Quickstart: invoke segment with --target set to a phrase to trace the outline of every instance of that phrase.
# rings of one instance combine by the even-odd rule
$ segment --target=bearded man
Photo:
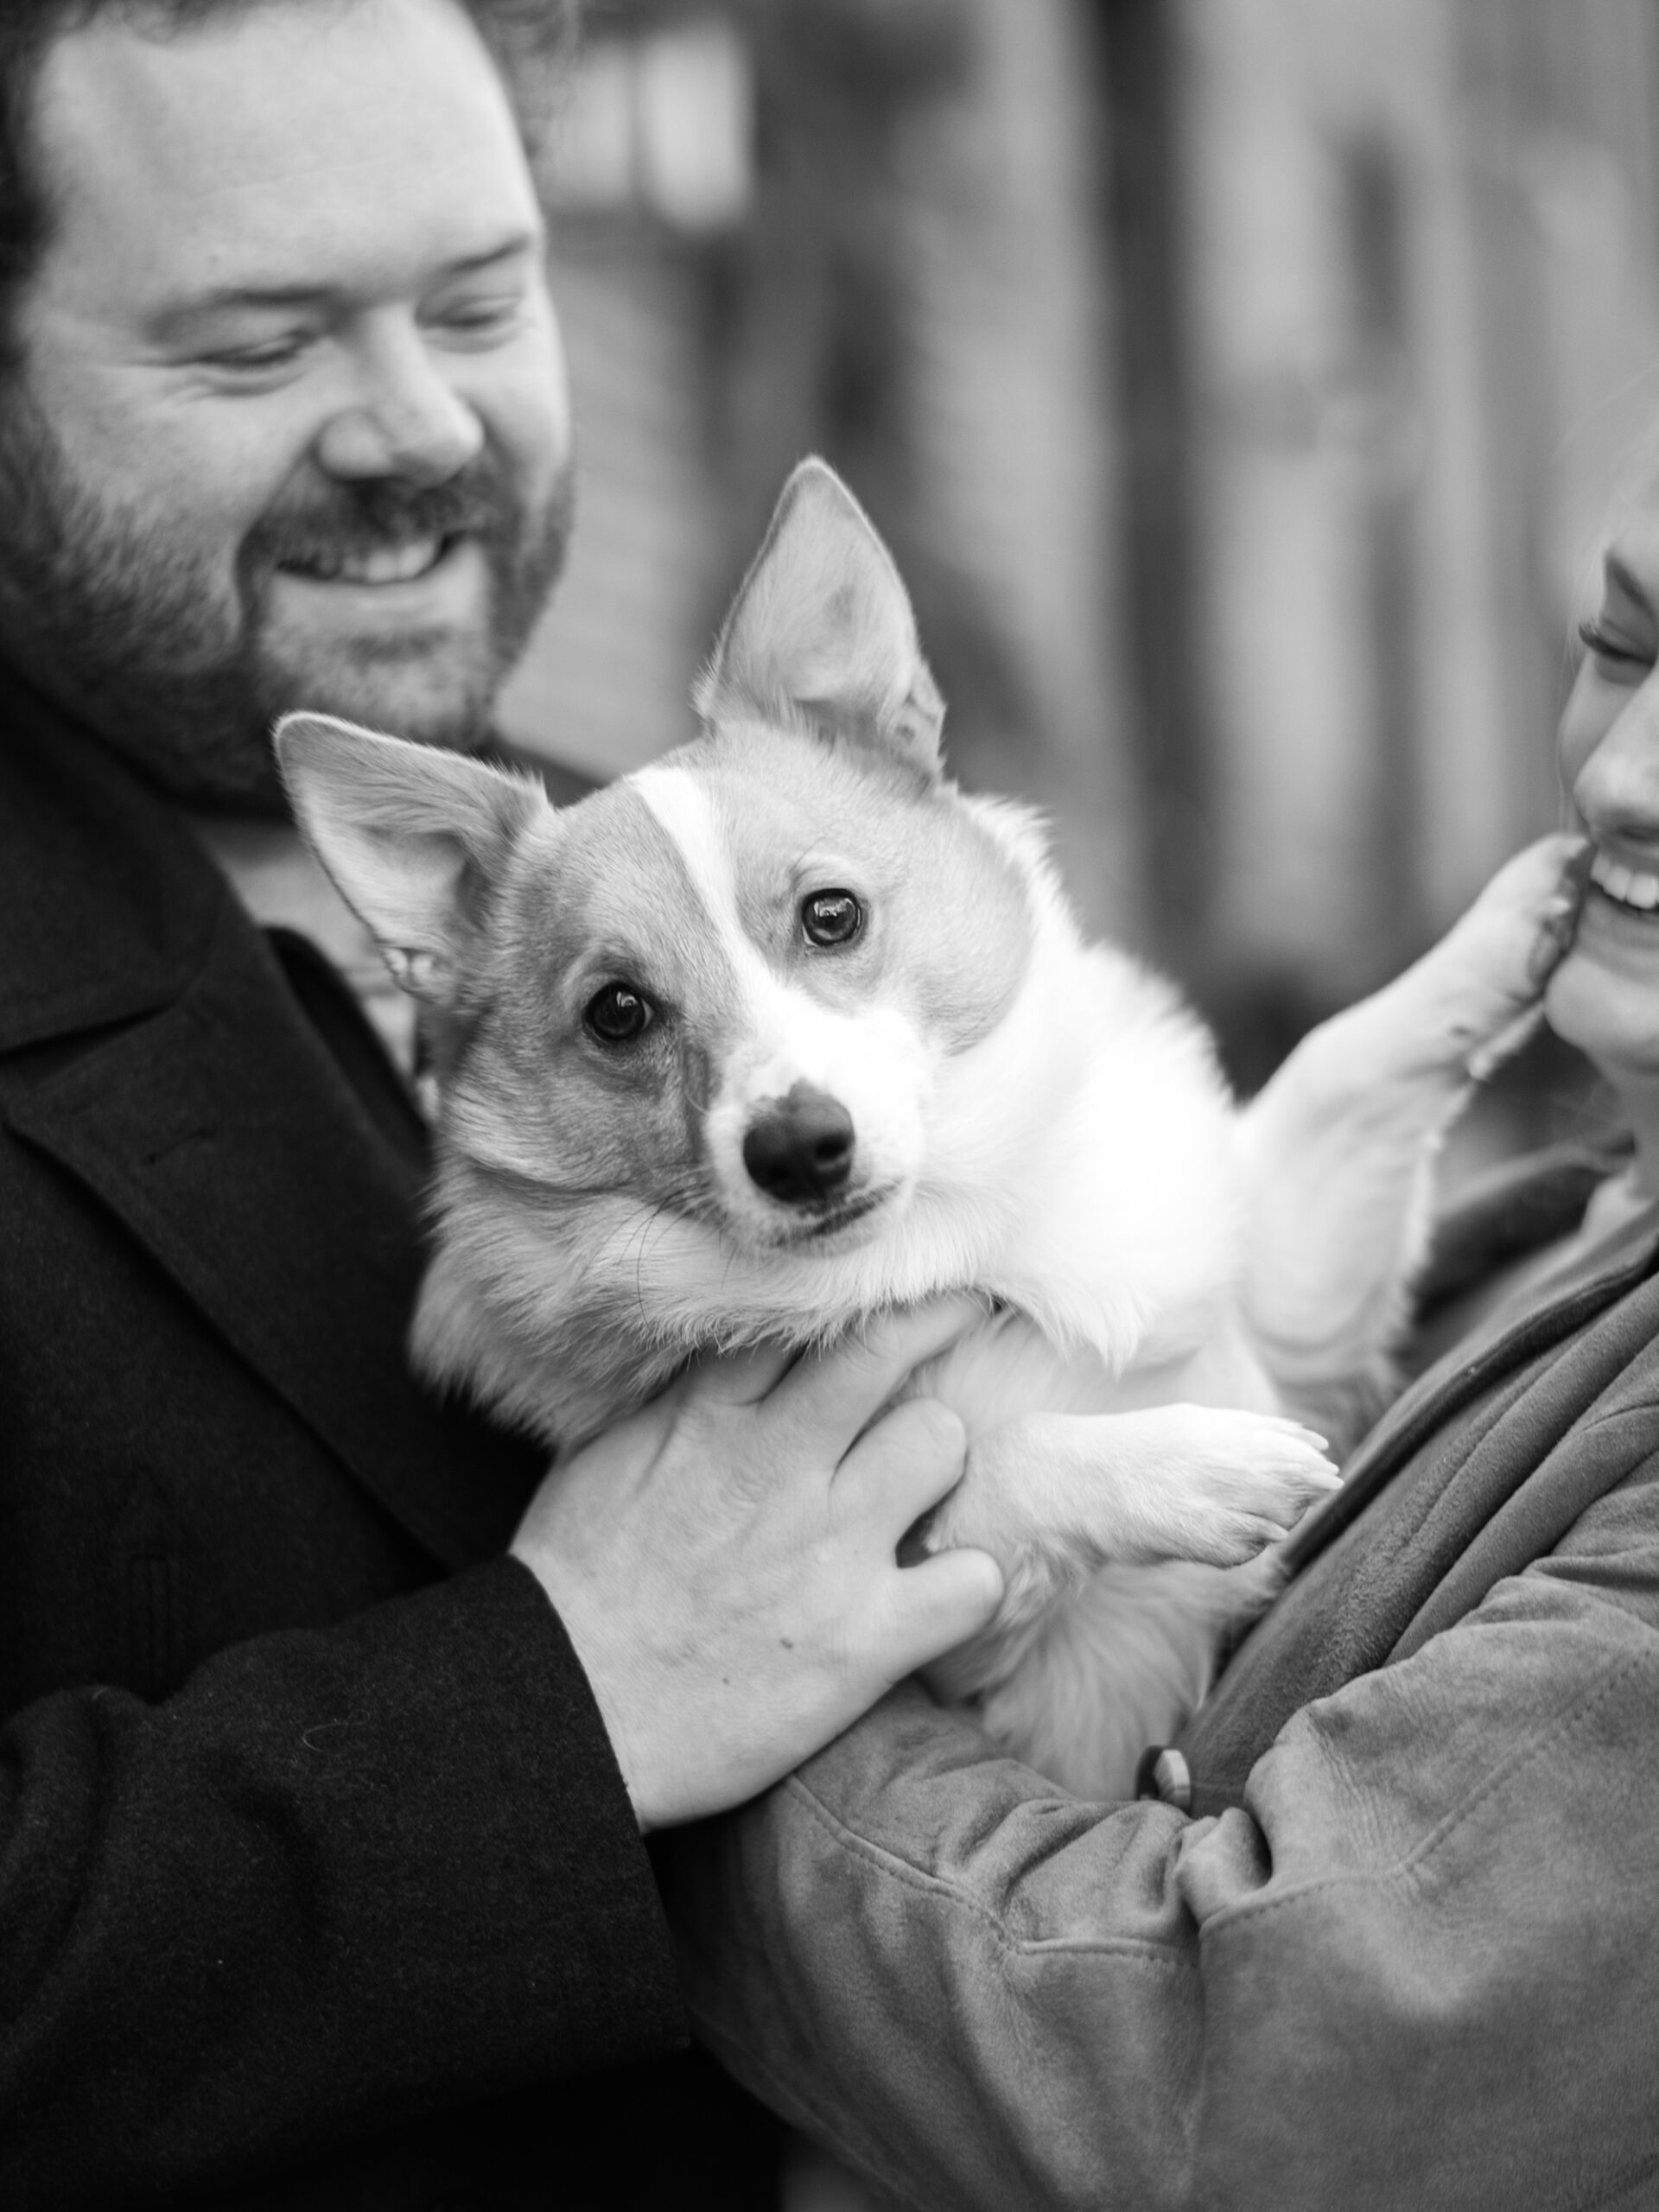
[[[772,2187],[759,2115],[692,2059],[643,1831],[720,1809],[779,1777],[914,1666],[977,1628],[997,1599],[995,1569],[970,1554],[871,1585],[870,1566],[961,1471],[961,1431],[922,1407],[867,1426],[897,1379],[963,1318],[936,1313],[779,1382],[776,1362],[719,1365],[576,1457],[587,1484],[409,1381],[402,1338],[418,1273],[425,1134],[409,1081],[411,1041],[356,925],[300,849],[271,773],[272,717],[309,705],[463,749],[488,741],[493,697],[558,569],[569,508],[571,431],[527,151],[558,62],[558,10],[537,0],[13,0],[0,21],[0,2200],[23,2208],[181,2202],[296,2206],[761,2204]],[[864,1508],[830,1485],[856,1465]]]

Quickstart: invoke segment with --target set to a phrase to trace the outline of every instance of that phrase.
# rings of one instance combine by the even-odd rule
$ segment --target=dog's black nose
[[[768,1103],[756,1116],[743,1141],[743,1161],[753,1181],[770,1196],[787,1204],[806,1205],[832,1198],[844,1187],[851,1173],[855,1139],[854,1120],[836,1098],[804,1083],[794,1085],[783,1097]]]

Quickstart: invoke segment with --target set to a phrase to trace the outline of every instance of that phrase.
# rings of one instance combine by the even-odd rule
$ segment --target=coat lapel
[[[225,1338],[437,1560],[456,1567],[500,1549],[521,1510],[541,1456],[416,1387],[408,1376],[404,1338],[423,1266],[420,1157],[385,1141],[295,1001],[265,942],[165,808],[67,731],[62,755],[0,765],[0,1045],[33,1045],[7,1065],[0,1109],[15,1133],[60,1163],[124,1223]],[[42,862],[10,866],[28,847]],[[53,792],[66,771],[72,795]]]

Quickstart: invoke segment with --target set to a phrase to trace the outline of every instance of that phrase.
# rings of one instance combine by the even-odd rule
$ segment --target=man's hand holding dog
[[[936,1402],[914,1398],[874,1418],[906,1376],[983,1313],[960,1299],[880,1323],[859,1341],[822,1357],[771,1350],[711,1362],[559,1465],[543,1484],[512,1547],[547,1589],[587,1669],[643,1829],[696,1819],[747,1799],[832,1738],[897,1681],[982,1628],[1001,1600],[1001,1575],[988,1554],[963,1548],[900,1569],[894,1555],[903,1533],[952,1488],[963,1472],[965,1441],[960,1421]]]

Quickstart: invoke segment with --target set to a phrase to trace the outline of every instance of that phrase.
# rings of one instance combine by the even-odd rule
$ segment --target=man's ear
[[[518,837],[550,802],[531,781],[452,753],[372,733],[327,715],[294,712],[281,719],[274,738],[278,762],[301,830],[343,897],[373,933],[396,982],[416,995],[442,1005],[453,998],[474,929]]]
[[[705,671],[694,690],[694,705],[706,721],[755,720],[809,725],[830,736],[852,735],[887,746],[925,774],[938,773],[944,706],[921,653],[910,602],[890,554],[850,492],[829,466],[815,457],[800,463],[785,484],[762,546],[741,585]]]

